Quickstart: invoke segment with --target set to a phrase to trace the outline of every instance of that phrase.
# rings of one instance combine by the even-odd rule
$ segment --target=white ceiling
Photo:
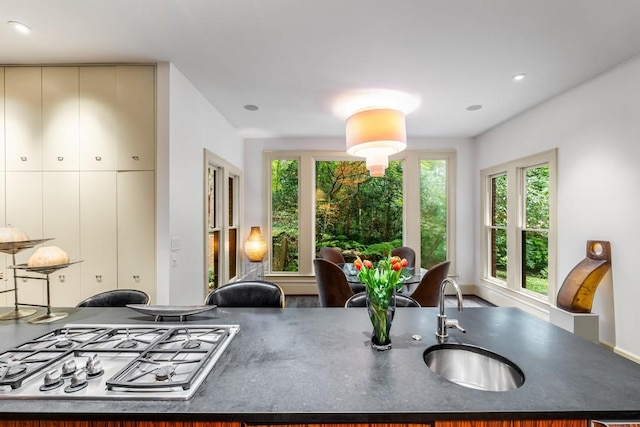
[[[211,0],[0,0],[0,64],[28,64],[171,61],[209,100],[243,136],[343,136],[345,123],[331,111],[333,99],[354,89],[380,88],[402,90],[421,96],[421,107],[407,117],[408,136],[471,137],[640,53],[640,0]],[[5,22],[11,20],[22,21],[34,30],[27,36],[17,34]],[[528,79],[515,84],[510,77],[518,73],[527,73]],[[257,104],[261,110],[251,113],[242,107],[247,104]],[[465,108],[478,103],[484,108],[471,112]]]

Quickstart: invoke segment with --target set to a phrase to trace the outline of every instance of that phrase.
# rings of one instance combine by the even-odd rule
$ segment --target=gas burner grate
[[[139,352],[147,349],[153,344],[169,332],[170,328],[164,327],[156,327],[152,328],[144,327],[120,327],[112,329],[105,334],[82,346],[82,351],[112,351],[116,352],[129,351]]]
[[[143,353],[109,380],[105,383],[108,389],[120,388],[127,389],[164,389],[168,387],[179,387],[186,391],[191,387],[194,380],[219,346],[229,335],[229,329],[216,327],[206,328],[176,328],[151,348]]]
[[[20,388],[24,380],[38,373],[47,367],[64,357],[70,351],[46,350],[11,350],[0,354],[0,386],[9,386],[13,389]]]
[[[109,331],[109,328],[99,327],[65,327],[67,328],[58,329],[33,340],[20,345],[16,349],[25,350],[48,349],[54,348],[57,349],[66,349],[76,347],[85,343],[90,342],[98,337],[103,335]]]

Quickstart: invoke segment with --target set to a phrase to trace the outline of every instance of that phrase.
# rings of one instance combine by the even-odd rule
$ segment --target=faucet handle
[[[451,328],[453,327],[459,330],[460,332],[465,333],[466,333],[466,330],[460,325],[458,320],[456,319],[448,319],[445,324],[446,328]]]

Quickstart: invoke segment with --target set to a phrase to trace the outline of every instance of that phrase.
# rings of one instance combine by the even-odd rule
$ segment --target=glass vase
[[[395,292],[391,292],[383,295],[377,295],[367,292],[367,296],[366,301],[368,313],[373,326],[373,330],[371,336],[371,346],[377,350],[387,350],[391,348],[390,331],[395,311]]]

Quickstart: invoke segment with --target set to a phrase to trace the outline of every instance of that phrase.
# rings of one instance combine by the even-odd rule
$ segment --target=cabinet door
[[[0,127],[0,139],[1,143],[0,156],[0,170],[4,171],[5,167],[5,104],[4,99],[5,101],[5,71],[4,67],[0,67]]]
[[[42,167],[42,130],[41,97],[41,67],[6,67],[5,72],[5,131],[6,153],[6,169],[14,171],[40,171]]]
[[[7,171],[6,176],[6,222],[22,230],[32,239],[46,238],[51,236],[43,236],[42,222],[42,199],[43,195],[42,188],[43,172],[19,172]],[[46,295],[44,280],[32,279],[18,279],[18,298],[20,303],[44,304]],[[34,248],[22,251],[16,255],[16,264],[26,263],[35,250]],[[18,270],[18,274],[24,275],[24,271]]]
[[[155,201],[154,172],[148,171],[133,171],[131,172],[119,172],[117,176],[118,260],[118,288],[132,288],[146,291],[155,301]]]
[[[48,246],[54,245],[66,251],[71,260],[80,260],[79,219],[79,172],[70,172],[43,172],[43,232],[45,236],[55,239],[44,244]],[[74,307],[80,300],[80,267],[77,263],[50,274],[51,300],[52,306],[63,307]]]
[[[79,71],[79,110],[80,166],[81,170],[116,170],[117,111],[116,92],[116,66],[111,66],[81,67]]]
[[[116,289],[118,281],[117,250],[116,187],[116,171],[97,171],[95,172],[81,172],[80,179],[80,215],[81,257],[84,261],[80,264],[81,278],[81,299],[109,290]]]
[[[118,162],[118,170],[154,170],[155,166],[155,75],[153,66],[117,66],[117,73],[118,146],[117,150]]]
[[[42,72],[42,103],[43,137],[43,170],[79,170],[79,111],[78,88],[78,67],[43,67]]]
[[[7,268],[12,262],[12,256],[8,254],[0,254],[0,291],[2,291],[13,288],[13,270]],[[0,227],[5,226],[5,176],[3,171],[0,175]],[[14,305],[14,296],[13,292],[7,292],[5,293],[0,293],[0,307],[9,307]]]

